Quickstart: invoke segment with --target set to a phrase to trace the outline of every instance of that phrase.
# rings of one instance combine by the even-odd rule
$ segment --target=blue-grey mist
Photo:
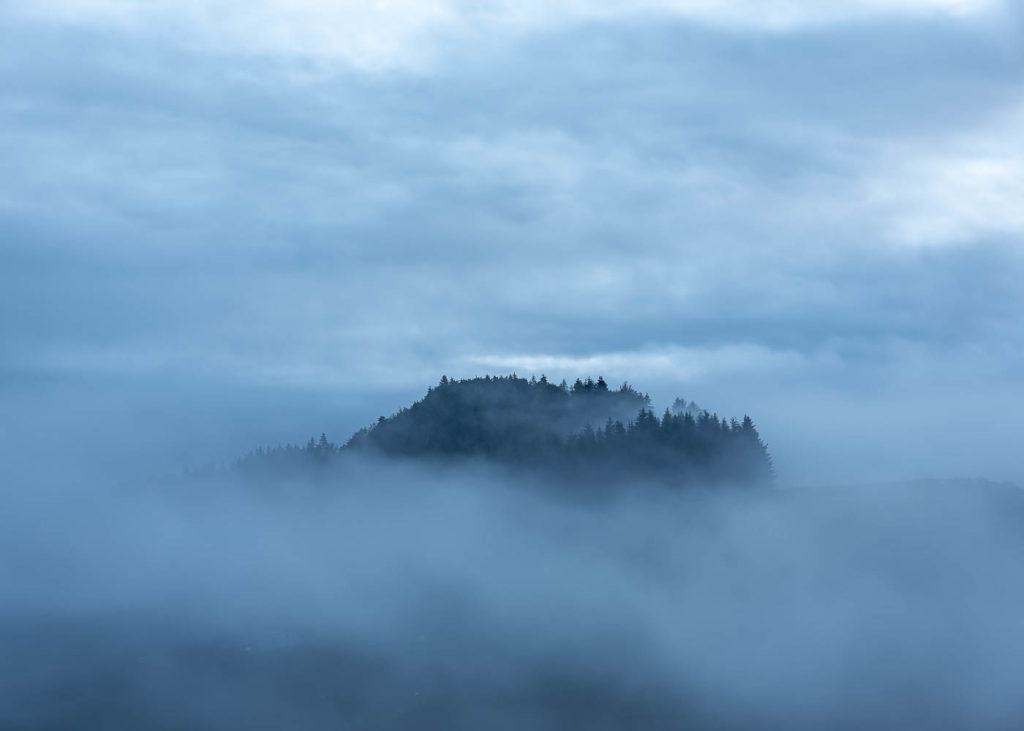
[[[1024,15],[1013,0],[622,2],[357,3],[37,0],[0,6],[0,728],[98,728],[1020,728],[1024,705],[1016,670],[1024,653],[1019,439],[1024,430]],[[244,484],[222,468],[251,449],[327,435],[335,442],[414,401],[441,377],[513,372],[552,379],[598,376],[648,391],[658,412],[679,395],[728,416],[752,415],[776,462],[776,487],[743,494],[674,493],[639,483],[610,499],[576,500],[588,485],[546,485],[476,464],[442,471],[409,464],[349,464],[345,478]]]

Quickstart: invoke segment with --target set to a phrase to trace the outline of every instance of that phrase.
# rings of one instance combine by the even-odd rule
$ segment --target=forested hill
[[[303,465],[325,464],[352,454],[369,454],[391,458],[439,460],[485,459],[515,468],[539,471],[561,478],[597,480],[654,479],[674,484],[767,483],[773,478],[772,460],[750,417],[726,420],[679,399],[660,418],[652,411],[650,399],[627,384],[612,390],[602,378],[554,385],[544,377],[527,379],[514,375],[456,380],[445,377],[418,402],[354,434],[343,447],[334,445],[323,436],[303,446],[256,451],[240,462],[239,467],[250,474]]]
[[[361,430],[348,441],[349,446],[368,446],[390,455],[479,455],[517,460],[526,459],[585,429],[587,425],[599,426],[609,419],[626,424],[650,404],[650,399],[626,384],[613,391],[602,379],[576,382],[572,387],[552,384],[543,376],[537,381],[512,376],[450,380],[445,377],[420,401],[368,429]]]

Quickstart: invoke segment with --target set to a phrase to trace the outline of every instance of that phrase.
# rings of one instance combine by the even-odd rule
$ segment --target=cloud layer
[[[796,471],[801,451],[824,449],[812,424],[822,399],[853,415],[865,400],[879,405],[885,418],[940,439],[947,428],[925,403],[960,403],[990,416],[994,438],[1019,431],[1021,336],[1024,158],[1021,24],[1012,7],[995,1],[909,0],[902,2],[622,2],[609,5],[512,3],[42,3],[0,11],[10,32],[0,52],[0,238],[1,369],[8,389],[26,399],[26,383],[121,377],[181,386],[186,413],[217,390],[255,387],[278,392],[385,393],[380,409],[396,408],[438,377],[500,369],[631,378],[662,401],[681,391],[692,399],[768,419],[791,450],[779,463]],[[1017,478],[1011,465],[975,459],[992,441],[966,448],[950,470]],[[868,439],[863,452],[894,450],[887,441]],[[275,431],[265,441],[301,437]],[[793,418],[772,416],[782,402]]]
[[[365,70],[416,67],[441,54],[444,43],[469,39],[478,42],[485,36],[513,36],[555,30],[587,23],[619,23],[636,18],[663,17],[728,28],[780,32],[853,21],[908,17],[949,17],[963,19],[991,16],[1003,10],[1000,0],[828,0],[772,0],[768,2],[749,0],[619,0],[599,5],[571,0],[555,3],[500,0],[477,4],[460,0],[389,0],[369,3],[346,0],[262,0],[256,3],[227,0],[209,3],[194,0],[145,2],[134,0],[102,0],[85,5],[65,0],[42,0],[20,11],[25,16],[81,26],[115,27],[123,31],[167,38],[184,47],[221,52],[284,54],[346,63]]]

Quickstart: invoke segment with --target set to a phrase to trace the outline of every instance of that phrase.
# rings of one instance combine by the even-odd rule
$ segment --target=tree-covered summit
[[[268,463],[326,462],[345,455],[364,454],[390,458],[448,461],[482,459],[518,469],[537,471],[564,479],[613,480],[657,480],[673,484],[766,483],[773,478],[772,460],[750,417],[726,420],[679,398],[660,418],[652,411],[650,398],[626,383],[613,390],[602,378],[555,384],[544,377],[527,379],[513,375],[459,379],[442,378],[420,401],[355,433],[343,447],[334,446],[322,435],[319,441],[311,439],[305,448],[287,447],[256,454],[244,462],[248,469]]]
[[[390,455],[419,456],[471,455],[523,459],[585,428],[587,424],[599,425],[609,418],[625,422],[650,405],[650,398],[626,384],[611,390],[602,378],[578,380],[571,386],[551,384],[545,377],[528,379],[513,376],[489,376],[459,380],[443,377],[437,386],[430,388],[423,399],[353,436],[347,446],[370,447]]]

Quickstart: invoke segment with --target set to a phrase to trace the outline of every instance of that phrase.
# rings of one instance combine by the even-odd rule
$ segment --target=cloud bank
[[[878,489],[672,495],[640,487],[616,500],[578,502],[581,486],[518,484],[488,470],[426,470],[375,464],[352,468],[341,482],[292,481],[258,487],[230,482],[112,489],[103,481],[77,493],[55,480],[30,493],[4,489],[1,631],[7,649],[0,663],[0,723],[22,727],[97,725],[112,729],[164,725],[193,728],[300,726],[305,727],[562,728],[566,725],[727,728],[857,728],[893,724],[925,728],[1008,728],[1020,717],[1022,696],[1013,674],[1024,640],[1020,630],[1020,491],[988,484],[891,485]],[[67,478],[91,482],[81,471]]]

